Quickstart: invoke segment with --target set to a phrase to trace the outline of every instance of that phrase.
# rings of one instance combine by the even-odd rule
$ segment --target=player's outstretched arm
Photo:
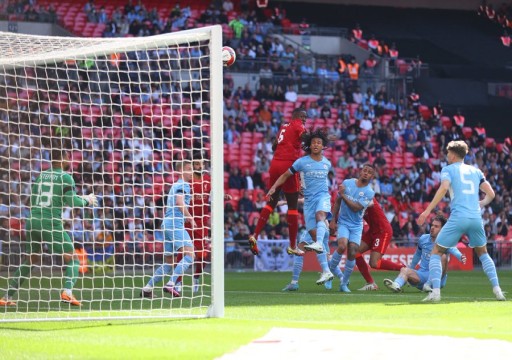
[[[456,257],[461,263],[465,264],[467,259],[465,255],[458,249],[456,247],[452,247],[447,249],[447,253],[452,255]]]
[[[280,176],[274,184],[269,190],[266,196],[269,198],[275,193],[276,189],[283,185],[286,181],[292,174],[288,169],[287,171]]]
[[[98,205],[98,201],[96,197],[96,195],[92,194],[82,196],[78,196],[73,190],[68,190],[64,195],[64,202],[67,206],[74,207],[92,206],[96,206]]]
[[[443,198],[448,190],[450,186],[450,182],[447,180],[443,180],[440,185],[432,201],[427,207],[423,213],[421,213],[417,220],[418,225],[423,225],[425,222],[428,216],[431,212]]]

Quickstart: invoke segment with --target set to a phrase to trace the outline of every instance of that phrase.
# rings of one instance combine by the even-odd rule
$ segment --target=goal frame
[[[71,312],[65,317],[57,316],[53,317],[33,317],[28,313],[19,318],[0,318],[0,323],[15,322],[110,320],[171,318],[224,317],[224,311],[224,208],[223,131],[223,96],[222,29],[220,25],[214,25],[201,28],[148,37],[132,38],[127,43],[125,38],[80,38],[85,44],[90,43],[86,50],[80,53],[80,57],[105,56],[105,45],[110,46],[109,51],[128,51],[141,50],[151,37],[151,44],[157,46],[167,45],[171,46],[183,43],[209,39],[210,67],[210,136],[211,186],[212,190],[210,198],[211,204],[211,301],[204,315],[177,315],[173,314],[162,315],[160,310],[158,314],[153,315],[149,312],[147,316],[122,314],[133,310],[117,310],[114,315],[102,316],[100,311],[93,310],[76,313]],[[20,41],[32,41],[38,43],[42,51],[36,55],[5,53],[0,58],[0,71],[4,72],[9,69],[20,67],[41,65],[50,61],[57,62],[69,59],[71,52],[67,49],[54,51],[45,51],[38,42],[50,39],[65,44],[78,38],[40,36],[0,32],[0,36],[5,42],[9,42],[11,38],[16,38]]]

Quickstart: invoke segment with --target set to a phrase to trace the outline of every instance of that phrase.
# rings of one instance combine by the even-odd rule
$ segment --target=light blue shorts
[[[343,238],[347,238],[349,242],[355,243],[360,246],[363,229],[362,224],[360,227],[348,226],[344,224],[338,224],[337,235],[337,239]]]
[[[164,227],[164,256],[169,256],[178,252],[180,248],[187,247],[193,247],[193,243],[189,234],[184,228],[170,228]]]
[[[462,235],[466,234],[469,238],[469,245],[471,248],[485,246],[487,242],[485,235],[482,219],[474,218],[470,219],[466,218],[456,218],[450,217],[439,233],[435,243],[444,248],[447,248],[456,246]]]
[[[423,286],[429,279],[429,273],[428,269],[427,271],[416,270],[416,272],[419,278],[419,283],[415,285],[412,285],[421,290],[422,290]]]
[[[308,231],[313,229],[317,227],[316,214],[319,210],[327,213],[327,220],[330,220],[332,216],[331,211],[331,198],[329,194],[324,195],[312,200],[308,199],[308,201],[304,203],[304,213],[306,228]]]

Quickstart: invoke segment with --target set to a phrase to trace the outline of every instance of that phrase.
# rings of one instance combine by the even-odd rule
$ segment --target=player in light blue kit
[[[429,268],[433,291],[423,301],[437,302],[441,300],[440,288],[442,271],[441,260],[441,255],[445,253],[447,249],[456,245],[462,235],[466,234],[469,238],[469,246],[474,248],[475,252],[482,264],[482,268],[491,282],[496,299],[501,302],[506,299],[500,287],[495,265],[487,252],[486,245],[487,241],[484,230],[480,209],[488,204],[493,200],[495,195],[491,186],[486,180],[482,172],[477,168],[464,164],[463,160],[468,151],[468,145],[463,141],[451,141],[447,146],[447,157],[449,165],[443,168],[441,174],[441,184],[432,201],[425,210],[418,218],[417,222],[420,226],[425,222],[430,213],[442,199],[449,190],[451,201],[451,214],[447,224],[443,227],[438,236],[431,254]],[[485,193],[484,199],[479,200],[479,189]]]
[[[363,217],[367,207],[372,203],[375,194],[370,185],[375,173],[373,166],[369,164],[364,164],[360,171],[359,179],[345,179],[339,187],[339,194],[335,203],[333,211],[333,218],[330,225],[331,232],[337,227],[338,247],[333,254],[329,263],[329,267],[332,273],[341,280],[340,289],[341,292],[350,292],[348,285],[350,277],[355,265],[355,259],[361,240],[363,229]],[[348,243],[347,258],[344,273],[338,268],[343,254],[347,248]]]
[[[279,177],[269,190],[266,197],[272,196],[279,187],[291,176],[298,172],[301,174],[301,183],[304,194],[304,213],[307,230],[315,241],[311,244],[303,246],[305,250],[314,251],[319,254],[325,252],[322,243],[325,235],[328,230],[325,221],[330,219],[331,215],[331,204],[327,181],[328,179],[328,173],[331,168],[331,164],[323,155],[323,150],[328,142],[327,134],[319,130],[303,134],[303,148],[308,155],[302,157],[295,161],[291,167]],[[333,278],[332,272],[328,271],[323,273],[317,283],[321,284]]]
[[[165,238],[164,243],[164,257],[165,263],[158,268],[152,277],[144,287],[141,292],[141,297],[148,298],[153,298],[153,289],[156,283],[162,281],[163,277],[172,270],[174,261],[174,256],[181,252],[183,257],[180,262],[176,265],[169,282],[165,285],[163,290],[175,297],[180,297],[181,295],[175,288],[175,283],[178,278],[183,275],[192,264],[194,259],[194,250],[192,241],[188,233],[185,228],[185,222],[189,221],[195,227],[194,221],[188,209],[191,198],[191,192],[190,183],[192,179],[192,162],[185,160],[179,164],[176,169],[180,176],[177,182],[172,185],[168,195],[165,217],[162,226]]]
[[[447,221],[445,217],[441,215],[436,215],[431,223],[430,233],[422,235],[419,239],[416,251],[411,262],[408,266],[401,269],[399,274],[394,281],[389,279],[384,279],[384,284],[391,290],[395,292],[402,292],[402,287],[408,282],[412,285],[423,291],[431,291],[431,287],[429,283],[429,265],[432,248],[434,247],[437,236]],[[442,255],[442,260],[443,274],[441,280],[441,288],[446,285],[447,275],[446,273],[449,260],[448,254],[452,254],[460,261],[465,264],[467,258],[455,247],[447,248],[447,254]],[[418,271],[415,268],[418,263],[421,263]]]

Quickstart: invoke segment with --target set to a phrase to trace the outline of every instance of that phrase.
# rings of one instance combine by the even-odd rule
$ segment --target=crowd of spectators
[[[23,220],[28,216],[30,185],[42,170],[49,167],[49,152],[41,147],[40,138],[51,134],[54,128],[73,138],[73,173],[80,193],[94,192],[100,196],[101,206],[94,210],[65,210],[64,217],[75,242],[90,249],[114,242],[118,252],[151,251],[164,236],[159,228],[163,216],[164,196],[174,180],[172,161],[198,155],[183,149],[203,150],[199,155],[208,159],[208,81],[208,72],[203,55],[209,51],[205,44],[193,44],[188,48],[175,48],[133,52],[115,58],[68,62],[57,68],[28,68],[7,80],[0,97],[9,104],[0,108],[0,166],[11,171],[2,173],[0,180],[0,221],[2,232],[9,230],[11,240],[22,237]],[[344,178],[355,177],[360,164],[371,161],[379,171],[373,186],[393,228],[396,243],[411,245],[426,229],[416,225],[415,218],[432,198],[440,179],[440,169],[447,164],[443,149],[450,140],[466,138],[471,148],[466,161],[482,169],[498,194],[495,200],[482,211],[488,239],[511,238],[509,225],[512,218],[512,162],[509,150],[510,138],[500,145],[487,137],[481,124],[469,130],[461,119],[444,115],[441,103],[426,107],[415,92],[398,99],[388,94],[386,88],[361,87],[356,79],[347,83],[337,70],[319,66],[330,85],[321,96],[301,96],[298,81],[314,81],[315,71],[308,60],[299,62],[297,49],[283,45],[279,37],[270,36],[276,21],[281,21],[283,14],[259,19],[257,12],[246,10],[229,20],[233,13],[231,1],[225,0],[220,7],[210,6],[201,16],[204,24],[222,19],[233,33],[232,44],[243,59],[254,46],[266,63],[260,72],[261,81],[257,90],[248,86],[235,88],[228,76],[224,83],[224,139],[228,153],[245,152],[237,161],[225,161],[225,189],[236,196],[225,205],[225,237],[229,266],[251,265],[252,257],[243,246],[254,225],[259,211],[263,206],[273,141],[280,126],[288,120],[290,108],[303,106],[308,114],[308,127],[321,127],[328,131],[332,141],[325,153],[335,167],[329,177],[332,194]],[[106,36],[142,36],[187,28],[193,9],[176,5],[164,23],[156,16],[156,12],[130,2],[107,17],[89,0],[84,9],[91,21],[107,23]],[[284,216],[285,207],[277,207],[260,238],[286,238],[288,229]],[[285,81],[275,84],[275,67],[286,71]],[[449,212],[445,201],[439,210]]]
[[[496,199],[482,211],[486,232],[490,240],[499,240],[512,237],[511,229],[509,225],[512,220],[512,159],[509,151],[510,137],[502,144],[487,136],[480,124],[474,128],[467,127],[460,109],[450,117],[443,110],[440,102],[431,108],[421,104],[418,93],[413,93],[397,102],[387,95],[385,88],[381,88],[376,94],[369,87],[363,94],[358,87],[354,93],[341,92],[328,96],[300,97],[297,103],[306,109],[309,117],[307,128],[324,128],[334,139],[325,153],[335,168],[329,178],[333,197],[339,183],[345,178],[356,177],[359,166],[368,161],[374,164],[377,170],[377,176],[373,183],[379,201],[393,227],[395,244],[413,246],[417,238],[426,231],[417,225],[415,219],[432,199],[439,184],[441,168],[447,164],[444,150],[450,140],[465,139],[471,147],[465,162],[481,169],[497,193]],[[273,99],[269,96],[259,99],[256,93],[243,92],[241,88],[230,92],[225,90],[225,145],[229,152],[247,141],[247,133],[261,133],[262,142],[253,146],[254,160],[243,167],[232,161],[226,163],[228,189],[241,189],[240,198],[225,205],[225,229],[230,239],[239,233],[240,218],[251,233],[259,210],[255,199],[261,196],[266,186],[258,185],[262,177],[260,165],[272,158],[271,144],[280,125],[287,120],[282,109],[288,107],[288,103]],[[269,220],[263,238],[285,238],[281,231],[287,225]],[[448,198],[437,209],[449,215]],[[276,220],[285,212],[286,208],[276,208],[275,213]],[[255,101],[257,105],[252,111],[250,103]]]
[[[21,21],[44,22],[57,23],[58,17],[54,5],[51,3],[45,6],[38,5],[36,1],[32,0],[8,0],[5,5],[0,7],[7,16],[9,21]]]

